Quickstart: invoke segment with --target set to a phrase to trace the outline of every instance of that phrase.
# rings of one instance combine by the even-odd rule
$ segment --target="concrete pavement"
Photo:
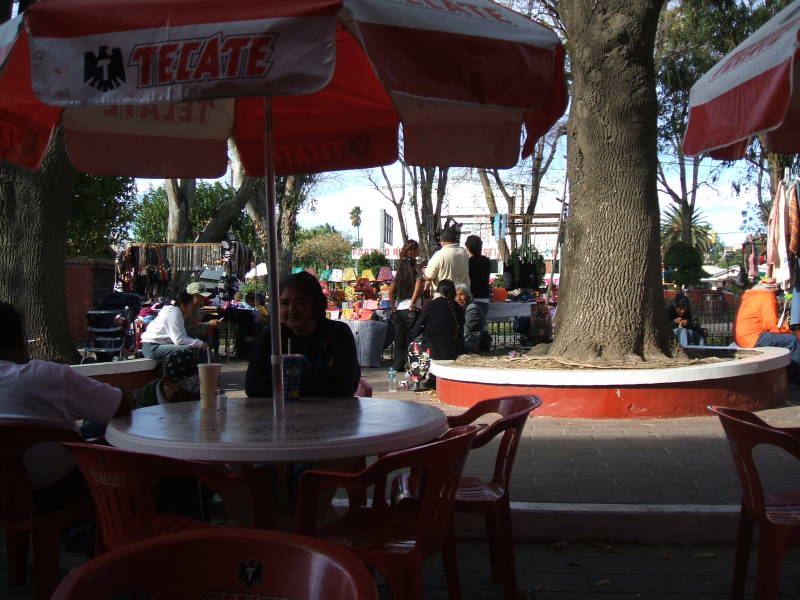
[[[733,560],[733,547],[740,492],[729,449],[718,421],[714,416],[656,420],[594,420],[539,417],[534,415],[527,423],[516,461],[512,481],[515,545],[521,600],[583,600],[587,598],[662,600],[714,600],[728,597]],[[479,520],[464,518],[458,520],[460,569],[465,599],[502,599],[502,585],[491,581],[483,524]],[[767,489],[800,489],[800,460],[770,451],[761,456]],[[781,598],[800,600],[800,548],[792,548],[784,559]],[[785,405],[759,414],[775,425],[800,424],[800,389],[792,387]],[[433,561],[425,570],[426,599],[437,600],[447,598],[440,560]],[[245,362],[226,364],[221,382],[231,396],[243,395]],[[487,476],[493,466],[493,447],[470,454],[466,471]],[[31,586],[9,589],[4,560],[0,561],[0,599],[30,600]],[[463,409],[438,403],[432,394],[401,391],[391,395],[400,399],[434,403],[449,415]],[[363,369],[364,378],[373,385],[375,396],[386,396],[386,369]],[[64,552],[63,566],[67,569],[84,561],[85,556]],[[381,599],[391,598],[388,588],[381,587]],[[756,560],[751,556],[751,574]],[[749,580],[751,598],[753,579]]]

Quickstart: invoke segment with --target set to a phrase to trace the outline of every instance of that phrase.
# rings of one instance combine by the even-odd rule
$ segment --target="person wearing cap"
[[[162,404],[195,400],[199,400],[199,383],[197,361],[191,350],[179,350],[170,354],[162,365],[162,376],[143,386],[132,391],[132,396],[137,408]]]
[[[202,310],[211,294],[198,282],[194,282],[187,285],[186,292],[193,295],[193,309],[191,314],[184,319],[186,331],[189,336],[200,339],[211,347],[216,352],[218,348],[218,337],[216,328],[220,322],[219,319],[212,319],[206,322],[202,321],[203,317]]]
[[[746,348],[770,346],[787,348],[791,354],[791,361],[795,366],[800,367],[800,340],[791,332],[786,321],[779,325],[778,314],[778,303],[776,295],[779,289],[777,282],[774,278],[765,278],[758,284],[743,294],[734,324],[735,341],[738,346]]]
[[[148,325],[142,336],[142,352],[145,358],[162,359],[167,357],[175,351],[187,349],[205,350],[209,347],[203,340],[191,337],[187,334],[184,319],[191,316],[194,310],[194,295],[182,291],[177,297],[174,305],[166,305],[160,309],[158,316]]]
[[[471,286],[469,270],[469,258],[465,249],[458,245],[459,234],[456,228],[452,227],[443,228],[440,236],[441,248],[433,254],[424,270],[424,278],[430,281],[434,290],[438,289],[439,283],[444,280],[451,280],[455,286],[460,283],[466,285],[469,290]],[[437,297],[440,295],[437,290],[433,296]]]

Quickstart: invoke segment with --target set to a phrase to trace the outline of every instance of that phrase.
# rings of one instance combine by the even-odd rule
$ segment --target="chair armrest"
[[[333,488],[356,489],[364,489],[368,486],[357,478],[361,473],[349,474],[318,470],[310,470],[302,473],[295,512],[295,531],[301,535],[316,536],[317,499],[320,495],[321,490]]]

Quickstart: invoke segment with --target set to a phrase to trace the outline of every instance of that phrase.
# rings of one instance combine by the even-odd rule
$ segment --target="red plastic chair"
[[[467,425],[486,415],[499,414],[500,418],[481,429],[476,436],[472,449],[481,448],[496,437],[502,435],[497,451],[494,473],[490,481],[485,482],[476,477],[461,477],[455,497],[455,512],[476,513],[485,515],[490,550],[491,568],[494,580],[503,581],[506,600],[517,600],[516,576],[509,495],[509,484],[515,456],[525,423],[531,411],[541,406],[541,399],[535,396],[522,395],[483,400],[477,403],[462,414],[448,417],[448,424],[453,428]],[[403,474],[393,481],[393,501],[400,508],[415,500],[416,474]]]
[[[373,393],[373,388],[365,379],[361,378],[359,381],[359,383],[354,395],[362,397],[372,397]]]
[[[178,514],[158,512],[155,505],[154,489],[158,481],[165,478],[186,477],[193,478],[219,494],[225,500],[226,494],[239,494],[249,489],[249,507],[252,512],[252,525],[257,528],[272,528],[271,496],[266,474],[256,470],[232,473],[212,464],[127,451],[111,447],[80,443],[65,443],[71,451],[87,482],[94,501],[98,524],[97,553],[115,549],[149,537],[189,530],[210,528],[214,525]]]
[[[437,441],[421,446],[384,455],[358,474],[311,471],[303,473],[296,511],[296,526],[299,533],[321,537],[346,547],[370,567],[380,570],[391,584],[393,599],[422,600],[422,572],[424,559],[442,551],[448,584],[449,597],[453,600],[461,598],[456,552],[452,532],[452,513],[456,487],[469,449],[478,430],[477,425],[452,429]],[[372,486],[372,505],[351,505],[343,516],[321,527],[316,526],[317,500],[322,489],[341,488],[367,491]],[[390,506],[386,496],[387,478],[399,469],[418,468],[423,483],[415,511],[404,511]]]
[[[106,600],[130,592],[132,597],[145,596],[154,600],[172,600],[178,598],[290,598],[294,600],[377,600],[378,594],[371,575],[355,556],[331,543],[289,533],[243,529],[216,529],[166,535],[132,544],[91,560],[69,574],[52,595],[53,600]]]
[[[756,588],[756,597],[760,600],[770,600],[779,598],[779,580],[784,553],[788,546],[800,544],[800,491],[765,496],[753,454],[754,449],[761,444],[775,446],[782,449],[800,459],[800,428],[779,428],[771,426],[749,411],[714,406],[707,408],[719,417],[730,445],[742,489],[742,500],[736,550],[731,597],[737,600],[743,598],[751,542],[755,524],[760,527]]]
[[[26,581],[29,540],[32,546],[33,586],[36,598],[43,599],[49,598],[60,577],[60,536],[67,524],[92,514],[91,503],[87,497],[86,502],[60,510],[42,514],[34,510],[32,502],[32,491],[23,462],[23,454],[30,446],[40,443],[79,440],[80,436],[72,430],[45,425],[39,425],[10,420],[0,422],[0,528],[5,529],[9,584],[22,586]]]

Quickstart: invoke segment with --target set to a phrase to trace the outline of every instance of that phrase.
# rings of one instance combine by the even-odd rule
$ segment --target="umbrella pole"
[[[276,200],[274,169],[274,156],[271,96],[264,96],[264,168],[268,247],[268,274],[271,352],[270,361],[272,377],[273,417],[284,417],[284,385],[282,372],[280,323],[279,314],[279,287],[277,225],[275,212]]]

